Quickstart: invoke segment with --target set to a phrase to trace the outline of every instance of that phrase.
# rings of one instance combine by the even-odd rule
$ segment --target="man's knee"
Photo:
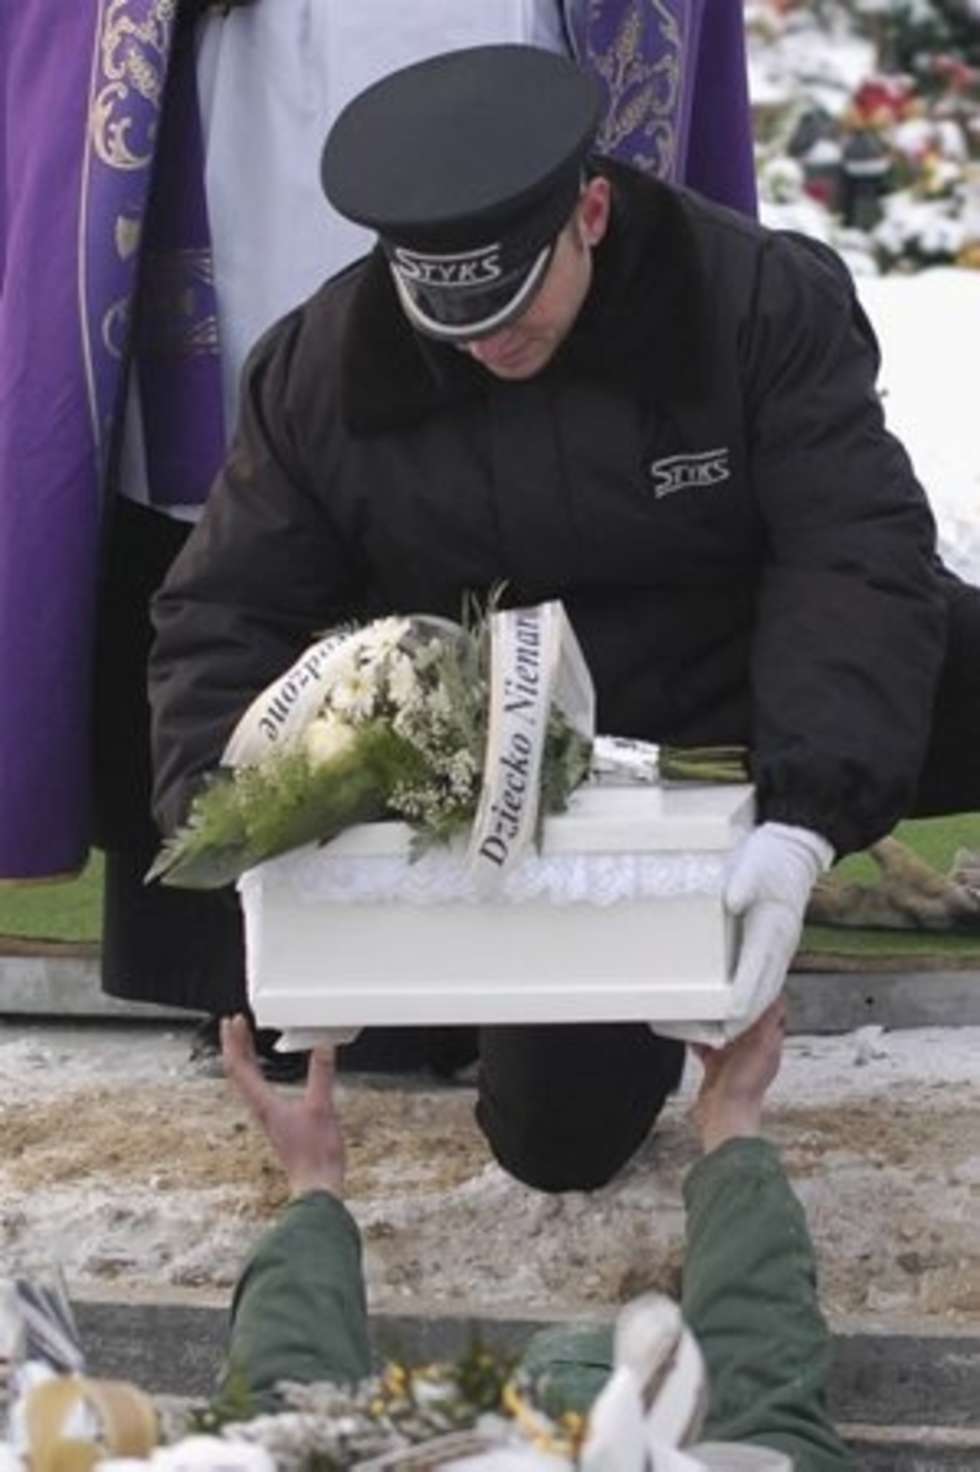
[[[545,1096],[491,1095],[482,1089],[476,1108],[477,1121],[497,1162],[516,1179],[536,1189],[553,1193],[574,1190],[595,1190],[609,1183],[643,1144],[669,1096],[678,1086],[683,1072],[684,1046],[657,1038],[656,1068],[640,1079],[622,1076],[615,1093],[602,1094],[584,1087],[578,1109]]]
[[[577,1134],[573,1136],[545,1129],[502,1127],[500,1120],[488,1116],[488,1112],[478,1103],[476,1113],[477,1120],[496,1160],[510,1175],[524,1184],[544,1192],[591,1191],[608,1184],[640,1146],[652,1125],[653,1119],[644,1122],[642,1128],[631,1130],[626,1137],[584,1140]]]

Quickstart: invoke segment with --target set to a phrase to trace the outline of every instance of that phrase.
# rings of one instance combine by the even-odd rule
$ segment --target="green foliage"
[[[313,766],[303,751],[289,752],[277,761],[242,770],[238,784],[240,805],[244,817],[248,851],[255,859],[271,857],[310,842],[330,840],[350,825],[376,817],[384,811],[384,797],[378,774],[368,755],[372,728],[366,727],[353,748],[329,763]]]
[[[249,1421],[261,1412],[256,1401],[243,1368],[232,1361],[228,1366],[217,1395],[206,1405],[194,1408],[189,1415],[189,1431],[194,1434],[218,1435],[225,1425]]]
[[[584,740],[569,724],[559,711],[553,709],[550,717],[543,760],[536,841],[539,847],[543,839],[543,825],[546,817],[566,811],[570,794],[588,776],[591,758],[591,743]]]
[[[331,763],[313,767],[302,750],[289,751],[273,761],[239,771],[235,780],[223,769],[194,801],[188,823],[166,842],[148,877],[176,886],[211,888],[229,884],[254,864],[314,841],[327,842],[350,825],[380,817],[385,810],[384,767],[394,759],[391,746],[398,739],[365,727],[355,746]]]

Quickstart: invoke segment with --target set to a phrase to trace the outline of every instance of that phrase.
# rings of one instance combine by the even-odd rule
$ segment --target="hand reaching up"
[[[704,1067],[704,1075],[693,1115],[705,1152],[711,1151],[732,1138],[757,1135],[760,1131],[762,1104],[766,1092],[779,1071],[786,1020],[785,1002],[779,997],[746,1032],[721,1049],[704,1046],[692,1047]]]

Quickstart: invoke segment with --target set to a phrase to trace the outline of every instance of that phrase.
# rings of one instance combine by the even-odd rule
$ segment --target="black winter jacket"
[[[376,252],[333,280],[263,337],[247,366],[238,436],[201,521],[156,599],[151,677],[159,821],[172,829],[247,704],[323,628],[343,618],[430,611],[458,618],[463,595],[506,580],[508,603],[563,599],[595,677],[601,731],[680,743],[749,742],[762,816],[816,829],[842,853],[880,837],[908,809],[924,755],[945,635],[931,514],[902,447],[885,430],[875,386],[878,349],[844,267],[830,251],[804,238],[773,231],[603,160],[614,187],[614,212],[586,305],[558,357],[535,379],[521,383],[499,382],[459,351],[420,339],[402,317],[383,258]]]

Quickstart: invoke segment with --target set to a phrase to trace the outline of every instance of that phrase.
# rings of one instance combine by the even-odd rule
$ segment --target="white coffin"
[[[720,900],[725,857],[754,822],[753,789],[747,786],[586,787],[575,793],[567,813],[547,820],[541,854],[527,857],[504,895],[485,902],[468,891],[460,854],[444,850],[409,864],[409,829],[398,822],[355,827],[323,848],[308,848],[262,864],[243,876],[239,885],[244,908],[250,999],[259,1025],[276,1028],[357,1028],[369,1025],[714,1020],[728,1016],[736,935]]]

